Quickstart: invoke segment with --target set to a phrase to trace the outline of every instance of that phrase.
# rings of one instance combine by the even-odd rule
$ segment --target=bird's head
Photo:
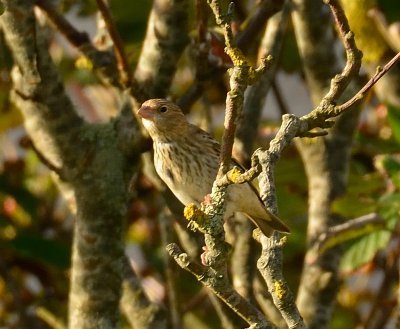
[[[188,123],[180,108],[172,102],[165,99],[151,99],[144,102],[138,111],[138,114],[142,119],[143,124],[149,133],[153,140],[156,140],[167,136],[172,137],[176,131],[178,133],[187,127]]]

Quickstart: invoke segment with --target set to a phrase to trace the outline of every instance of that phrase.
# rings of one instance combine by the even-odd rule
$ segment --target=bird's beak
[[[151,107],[147,106],[141,106],[139,110],[138,111],[138,115],[144,119],[149,119],[151,120],[154,116],[154,112]]]

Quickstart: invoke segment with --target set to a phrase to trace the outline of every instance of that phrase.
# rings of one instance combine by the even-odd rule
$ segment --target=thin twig
[[[93,64],[94,68],[106,76],[111,84],[117,87],[120,87],[118,76],[115,74],[117,73],[115,59],[110,52],[100,51],[92,44],[87,33],[78,31],[64,16],[60,14],[49,0],[36,0],[36,5],[45,12],[50,21],[57,29],[70,43],[72,45],[81,51]]]
[[[305,328],[305,324],[295,303],[295,299],[284,278],[282,272],[282,249],[284,242],[284,238],[279,239],[279,235],[276,231],[270,239],[260,234],[260,241],[262,245],[262,254],[257,262],[257,266],[265,281],[273,299],[274,303],[281,313],[289,328]],[[289,145],[300,125],[300,121],[296,116],[287,114],[283,116],[282,124],[275,138],[270,142],[270,146],[268,150],[258,150],[254,153],[258,158],[262,171],[259,176],[260,194],[267,208],[273,213],[277,213],[277,204],[274,177],[275,167],[285,147]]]
[[[386,64],[385,64],[383,68],[379,67],[377,68],[376,72],[373,77],[371,77],[369,81],[349,100],[343,104],[339,106],[337,106],[337,110],[336,110],[339,114],[342,113],[353,105],[361,100],[364,96],[367,91],[371,88],[400,60],[400,52],[399,52]]]
[[[316,243],[319,253],[323,253],[328,249],[333,247],[343,242],[360,236],[376,230],[381,229],[385,227],[385,223],[383,219],[376,213],[365,215],[348,221],[342,224],[337,225],[329,228],[328,231],[321,234]]]
[[[131,87],[132,83],[132,77],[130,73],[130,69],[127,57],[125,53],[122,41],[120,35],[117,30],[109,9],[108,5],[102,0],[96,0],[99,9],[106,25],[108,31],[113,42],[114,49],[115,51],[115,55],[122,85],[123,85],[127,88]]]
[[[346,64],[341,73],[331,79],[330,89],[322,99],[319,105],[312,111],[308,114],[302,117],[301,120],[307,124],[301,127],[301,131],[298,132],[298,135],[317,127],[324,128],[332,127],[333,123],[326,120],[339,115],[341,112],[336,111],[336,101],[346,88],[350,82],[358,73],[361,66],[362,53],[357,47],[355,41],[353,32],[350,29],[347,19],[341,6],[340,5],[338,0],[324,0],[329,5],[335,20],[341,38],[346,51]]]
[[[358,73],[361,66],[362,52],[357,48],[353,32],[351,30],[343,9],[338,0],[324,0],[329,6],[332,13],[346,52],[347,61],[345,66],[341,73],[337,75],[331,80],[331,84],[329,92],[325,96],[322,101],[323,102],[334,103],[343,92],[354,76]]]
[[[44,322],[50,327],[53,329],[65,329],[67,328],[65,324],[53,314],[50,311],[43,307],[37,307],[35,312],[37,317],[41,319]]]
[[[64,18],[64,16],[59,13],[50,1],[46,0],[36,0],[36,5],[44,11],[47,15],[50,20],[58,29],[60,33],[64,35],[71,44],[77,48],[81,48],[81,47],[86,45],[90,45],[94,48],[91,50],[97,51],[90,41],[88,34],[85,32],[81,32],[75,29],[75,27]]]
[[[230,4],[227,15],[222,13],[219,0],[209,0],[208,2],[214,14],[216,22],[223,30],[226,46],[225,51],[231,58],[234,65],[230,72],[230,80],[231,90],[227,93],[224,126],[224,131],[222,139],[219,177],[222,177],[229,170],[231,163],[233,145],[236,126],[236,117],[241,111],[243,104],[244,92],[247,86],[247,83],[250,67],[245,61],[241,61],[239,57],[243,57],[238,48],[236,48],[231,27],[231,22],[233,7],[233,3]]]
[[[256,40],[259,33],[269,18],[277,12],[279,11],[283,4],[282,0],[275,1],[263,0],[251,18],[250,16],[249,23],[237,36],[237,47],[245,53]],[[205,82],[208,80],[214,80],[217,74],[219,79],[223,74],[226,68],[220,68],[208,62],[207,66],[201,68],[202,81],[200,81],[196,78],[183,96],[179,99],[178,104],[186,113],[190,108],[203,93],[206,85]]]
[[[71,23],[67,21],[63,15],[59,13],[49,0],[36,0],[36,5],[45,12],[50,21],[59,32],[68,40],[71,45],[75,47],[92,62],[94,68],[106,82],[119,89],[123,89],[126,87],[120,83],[124,80],[116,73],[120,71],[114,54],[108,51],[100,51],[91,42],[87,33],[78,31]],[[139,103],[149,98],[145,90],[139,87],[138,83],[132,77],[129,85],[133,86],[130,89],[131,94]],[[129,73],[129,69],[125,71]]]
[[[55,165],[48,159],[46,157],[35,145],[32,140],[32,139],[27,136],[24,136],[20,141],[20,146],[26,149],[27,149],[31,148],[39,159],[44,165],[48,167],[48,169],[52,171],[58,175],[61,179],[65,178],[65,172],[64,174],[62,168],[60,168]]]

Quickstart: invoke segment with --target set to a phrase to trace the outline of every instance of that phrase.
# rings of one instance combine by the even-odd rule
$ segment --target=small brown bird
[[[154,162],[157,173],[181,202],[185,205],[192,203],[199,205],[207,194],[211,193],[212,185],[216,177],[219,166],[220,156],[220,144],[206,132],[196,126],[189,123],[179,107],[170,101],[163,99],[152,99],[143,103],[138,112],[142,119],[143,123],[154,143]],[[266,210],[255,188],[249,183],[235,184],[228,187],[227,194],[225,218],[229,218],[235,212],[242,212],[258,226],[264,234],[270,235],[271,228],[283,232],[289,232],[289,228],[277,217]]]

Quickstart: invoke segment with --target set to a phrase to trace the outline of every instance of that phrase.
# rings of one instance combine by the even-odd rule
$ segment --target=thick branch
[[[166,311],[162,306],[151,302],[144,292],[139,278],[135,275],[127,257],[123,258],[123,295],[121,299],[121,303],[122,309],[134,328],[147,329],[163,329],[167,328]]]
[[[342,70],[342,61],[338,54],[332,51],[332,46],[336,41],[329,23],[329,11],[320,1],[300,0],[293,0],[295,4],[293,15],[294,27],[307,81],[314,103],[318,104],[314,110],[300,120],[301,133],[317,127],[325,129],[333,126],[334,121],[329,119],[335,116],[335,104],[352,79],[356,77],[358,72],[355,68],[359,67],[361,57],[352,40],[353,36],[348,27],[345,16],[341,14],[341,10],[337,1],[329,1],[334,17],[339,23],[338,29],[346,48],[347,62]],[[311,144],[299,139],[297,145],[304,162],[309,184],[309,211],[307,231],[307,241],[311,246],[314,240],[330,226],[338,223],[339,218],[330,214],[331,202],[345,190],[348,159],[353,131],[358,113],[350,111],[338,119],[336,125],[326,137],[318,137]],[[339,248],[333,248],[321,255],[317,255],[313,248],[309,248],[306,253],[297,300],[297,304],[309,328],[328,328],[339,282],[338,269],[341,253]],[[349,86],[350,93],[359,88],[355,82]]]
[[[188,21],[188,1],[171,0],[155,0],[148,21],[146,36],[143,45],[139,60],[135,73],[135,77],[138,83],[146,92],[148,98],[165,98],[167,94],[181,54],[188,42],[188,33],[187,29]]]
[[[119,148],[116,133],[112,123],[100,125],[87,125],[75,112],[71,102],[65,93],[57,71],[48,52],[48,36],[35,20],[32,1],[20,0],[5,1],[6,11],[0,18],[1,25],[17,66],[13,71],[14,92],[13,99],[24,115],[26,128],[36,147],[55,167],[63,169],[63,177],[72,193],[76,207],[71,278],[69,321],[69,326],[74,329],[89,328],[104,329],[117,328],[119,323],[119,304],[121,289],[121,260],[123,256],[122,226],[127,207],[127,182],[124,170],[127,166]],[[129,164],[135,169],[135,161]]]

